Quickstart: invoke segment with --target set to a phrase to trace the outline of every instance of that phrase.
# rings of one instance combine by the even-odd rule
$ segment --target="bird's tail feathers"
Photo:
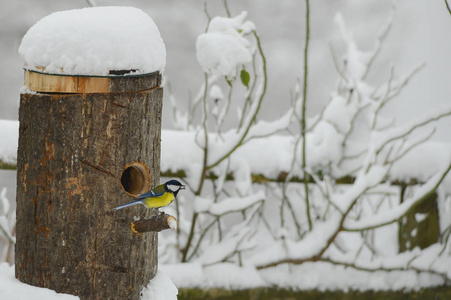
[[[143,204],[143,201],[141,200],[137,200],[132,202],[131,202],[114,208],[113,210],[115,211],[121,209],[132,206],[139,204]]]

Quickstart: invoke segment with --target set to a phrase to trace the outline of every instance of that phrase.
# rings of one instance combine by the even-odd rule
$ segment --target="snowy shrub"
[[[252,51],[250,48],[250,43],[243,35],[249,33],[254,29],[254,25],[250,22],[244,22],[244,18],[246,17],[246,13],[242,11],[241,15],[234,18],[228,18],[216,17],[211,20],[207,32],[199,36],[196,43],[197,57],[200,64],[205,72],[221,76],[226,76],[230,78],[236,77],[238,68],[242,65],[250,62],[252,58]]]
[[[388,102],[396,99],[413,76],[425,66],[420,65],[404,76],[396,77],[392,67],[387,81],[374,86],[366,79],[392,25],[392,16],[382,29],[372,51],[362,51],[346,26],[341,14],[337,14],[335,21],[341,33],[345,48],[340,59],[332,44],[331,51],[339,78],[336,90],[332,92],[329,101],[318,115],[307,119],[305,109],[307,81],[296,87],[296,96],[290,109],[279,119],[268,121],[259,120],[258,114],[267,89],[266,58],[255,27],[243,13],[235,17],[216,17],[211,19],[207,31],[197,39],[197,58],[205,73],[205,81],[186,112],[176,110],[176,99],[171,96],[174,112],[174,123],[180,132],[166,130],[166,136],[185,146],[183,152],[162,147],[162,172],[184,171],[192,196],[180,196],[176,209],[180,225],[176,235],[167,234],[160,241],[160,259],[162,263],[191,262],[206,267],[226,262],[259,269],[299,265],[309,268],[307,263],[338,265],[368,272],[416,272],[433,276],[430,285],[445,284],[450,278],[450,227],[449,214],[442,213],[441,238],[439,242],[423,250],[417,248],[399,254],[397,242],[398,224],[405,216],[437,190],[451,169],[451,150],[443,145],[437,154],[439,159],[422,172],[421,184],[417,186],[400,201],[400,189],[391,182],[407,179],[414,173],[415,162],[424,158],[428,141],[435,131],[429,124],[451,115],[451,106],[429,112],[405,124],[396,124],[396,120],[385,119],[381,111]],[[448,190],[442,188],[438,204],[449,209]],[[235,119],[235,127],[225,130],[223,121]],[[262,271],[260,275],[274,283],[279,279]]]
[[[15,229],[15,210],[10,207],[9,201],[6,197],[6,188],[2,188],[0,192],[0,262],[7,262],[13,264],[14,259]]]

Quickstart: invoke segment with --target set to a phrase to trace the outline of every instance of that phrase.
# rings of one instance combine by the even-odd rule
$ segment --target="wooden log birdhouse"
[[[15,262],[16,277],[25,283],[79,296],[83,299],[138,299],[143,286],[147,285],[157,270],[157,233],[133,234],[130,228],[130,220],[152,216],[152,211],[137,205],[116,215],[111,209],[159,184],[162,95],[161,81],[165,63],[165,46],[152,19],[139,9],[122,7],[97,7],[55,13],[43,18],[31,28],[24,37],[18,53],[25,59],[25,87],[21,90],[19,116],[20,125],[17,165],[17,238]]]

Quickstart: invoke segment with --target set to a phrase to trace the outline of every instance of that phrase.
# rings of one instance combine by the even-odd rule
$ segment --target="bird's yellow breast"
[[[145,205],[149,208],[153,208],[154,207],[156,208],[165,206],[170,204],[175,198],[173,194],[171,193],[166,192],[161,196],[157,197],[153,197],[145,198],[144,201]]]

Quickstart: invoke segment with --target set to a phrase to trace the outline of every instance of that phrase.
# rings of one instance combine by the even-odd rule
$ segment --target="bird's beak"
[[[180,188],[181,189],[185,189],[185,185],[181,185]]]

